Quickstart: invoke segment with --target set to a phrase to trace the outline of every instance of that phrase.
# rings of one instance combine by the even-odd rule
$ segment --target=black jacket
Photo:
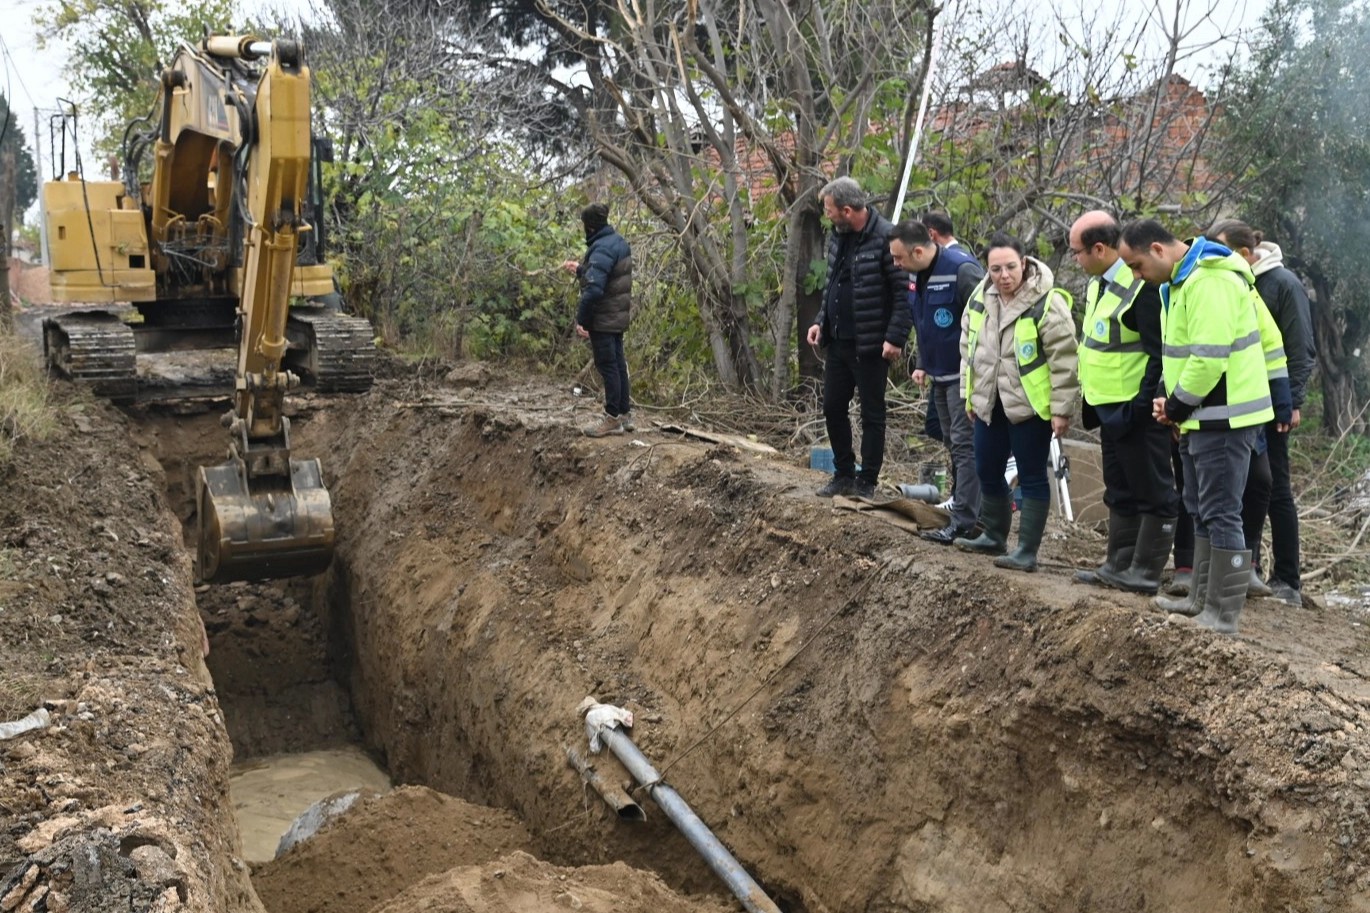
[[[852,256],[852,302],[855,324],[857,354],[880,352],[885,341],[902,349],[906,343],[913,323],[907,303],[909,278],[906,272],[895,265],[887,241],[893,225],[869,205],[866,226],[857,235]],[[821,343],[825,345],[833,340],[835,315],[830,313],[830,296],[825,293],[823,305],[815,321],[821,332]],[[827,250],[828,282],[832,283],[841,249],[841,234],[835,231],[829,239]]]
[[[629,243],[610,226],[605,225],[588,238],[587,253],[577,272],[581,287],[581,292],[576,321],[587,330],[606,333],[624,333],[629,326],[632,280],[632,258]]]
[[[1293,408],[1301,409],[1305,398],[1306,388],[1315,361],[1309,300],[1302,284],[1296,275],[1285,267],[1280,266],[1255,276],[1256,288],[1278,326],[1283,339]]]

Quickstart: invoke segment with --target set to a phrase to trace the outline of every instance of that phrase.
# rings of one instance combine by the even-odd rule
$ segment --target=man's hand
[[[902,353],[902,349],[888,342],[884,342],[882,348],[882,358],[887,361],[893,361],[899,358]]]
[[[1070,425],[1070,419],[1066,416],[1059,416],[1053,415],[1051,418],[1051,425],[1054,436],[1058,438],[1064,438],[1068,432]]]
[[[810,325],[807,335],[807,341],[810,346],[815,347],[819,346],[821,339],[821,328],[819,324]]]
[[[566,260],[561,264],[561,268],[573,274],[575,274],[579,268],[579,262],[574,260]]]
[[[1165,409],[1166,398],[1162,397],[1157,397],[1152,400],[1153,414],[1153,418],[1159,423],[1163,425],[1173,425],[1173,422],[1166,416]]]
[[[575,331],[578,336],[583,339],[587,339],[590,337],[590,333],[581,325],[577,323],[575,326]]]
[[[1299,426],[1301,422],[1301,409],[1295,408],[1292,412],[1292,416],[1288,428],[1291,431]]]
[[[921,369],[915,369],[911,374],[911,380],[916,384],[920,386],[927,386],[928,378],[925,371]]]

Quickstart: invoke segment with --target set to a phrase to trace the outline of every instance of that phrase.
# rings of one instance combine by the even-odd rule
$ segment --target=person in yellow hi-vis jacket
[[[1163,393],[1152,402],[1156,421],[1179,428],[1185,504],[1195,521],[1195,559],[1190,595],[1181,600],[1154,599],[1154,605],[1224,634],[1236,634],[1249,583],[1251,554],[1242,532],[1242,494],[1259,425],[1275,420],[1277,398],[1283,410],[1290,410],[1289,387],[1283,364],[1282,341],[1258,298],[1248,263],[1225,247],[1200,237],[1182,242],[1154,219],[1130,223],[1123,232],[1118,252],[1135,274],[1162,285]]]
[[[962,316],[961,347],[964,397],[974,424],[975,469],[981,485],[980,536],[957,538],[953,544],[960,549],[997,556],[995,566],[1027,571],[1037,570],[1037,554],[1049,511],[1050,485],[1047,467],[1052,436],[1065,436],[1078,399],[1077,346],[1069,293],[1054,287],[1054,277],[1048,265],[1027,255],[1020,240],[998,232],[990,240],[986,256],[989,276],[973,293]],[[1021,501],[1018,549],[1005,555],[1011,520],[1010,493],[1004,475],[1010,453],[1016,460]]]

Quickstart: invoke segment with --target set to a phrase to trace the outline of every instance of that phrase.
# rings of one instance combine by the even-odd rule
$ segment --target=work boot
[[[1168,595],[1177,596],[1184,596],[1188,594],[1192,576],[1192,567],[1176,567],[1171,582],[1166,586],[1165,591]]]
[[[1153,596],[1158,592],[1161,573],[1169,558],[1174,539],[1176,524],[1174,517],[1167,519],[1148,514],[1143,516],[1130,566],[1120,571],[1113,571],[1103,568],[1099,569],[1098,576],[1100,583],[1129,591]]]
[[[1272,591],[1272,597],[1292,607],[1302,607],[1303,602],[1300,590],[1278,579],[1272,579],[1269,584]]]
[[[619,418],[606,413],[600,422],[583,430],[584,434],[589,437],[598,438],[616,434],[620,434],[625,431]]]
[[[1205,591],[1210,570],[1211,550],[1211,539],[1196,537],[1195,541],[1192,576],[1187,594],[1183,598],[1175,599],[1157,597],[1152,600],[1152,605],[1161,611],[1191,617],[1198,615],[1203,609]]]
[[[630,412],[626,412],[619,417],[622,427],[625,432],[633,432],[637,429],[635,423],[633,420]]]
[[[1224,635],[1233,635],[1237,633],[1239,616],[1246,600],[1250,578],[1251,551],[1213,548],[1204,609],[1194,620],[1199,624]]]
[[[1050,500],[1044,500],[1024,498],[1019,513],[1018,547],[1010,554],[996,558],[994,563],[997,567],[1032,572],[1037,569],[1037,553],[1042,539],[1050,508]]]
[[[1248,596],[1264,597],[1273,595],[1273,589],[1261,580],[1259,572],[1253,563],[1250,570],[1247,592]]]
[[[1117,572],[1130,566],[1142,520],[1141,515],[1128,516],[1112,510],[1109,515],[1108,536],[1105,560],[1101,566],[1094,570],[1081,570],[1076,572],[1075,577],[1076,582],[1088,584],[1102,584],[1097,575],[1104,571]]]
[[[1007,541],[1012,519],[1011,503],[1007,497],[982,495],[978,522],[983,531],[976,538],[958,538],[953,541],[953,545],[962,550],[996,556],[1005,554],[1007,547]]]
[[[857,481],[853,476],[839,475],[835,474],[827,484],[815,493],[820,497],[851,496],[856,493]]]

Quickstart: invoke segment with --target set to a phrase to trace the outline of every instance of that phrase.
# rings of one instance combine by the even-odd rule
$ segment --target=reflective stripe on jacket
[[[1182,431],[1231,429],[1263,424],[1274,419],[1269,378],[1285,374],[1283,346],[1271,317],[1254,289],[1254,282],[1245,259],[1201,238],[1190,243],[1198,249],[1176,266],[1176,278],[1163,287],[1162,329],[1164,338],[1163,377],[1168,396],[1182,405],[1179,424]]]
[[[1120,264],[1113,281],[1090,283],[1083,325],[1083,340],[1078,352],[1078,373],[1085,401],[1094,406],[1136,400],[1149,360],[1140,333],[1124,324],[1123,318],[1132,306],[1145,283],[1124,264]]]

